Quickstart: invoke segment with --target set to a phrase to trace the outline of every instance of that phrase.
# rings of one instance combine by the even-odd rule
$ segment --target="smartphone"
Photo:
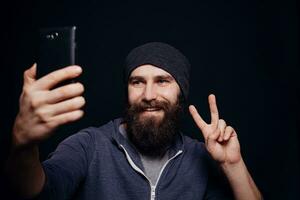
[[[76,26],[71,26],[67,27],[60,27],[44,28],[39,30],[38,43],[37,67],[37,78],[40,78],[54,71],[65,67],[71,65],[75,65],[75,57],[76,43],[75,38]],[[70,79],[69,81],[59,84],[60,85],[65,84],[71,81]]]

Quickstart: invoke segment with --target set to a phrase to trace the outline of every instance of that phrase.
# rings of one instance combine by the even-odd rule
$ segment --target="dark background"
[[[1,131],[0,148],[1,170],[9,151],[9,142],[13,121],[18,109],[18,98],[21,92],[23,71],[36,61],[36,30],[41,27],[77,25],[77,63],[85,69],[81,79],[85,86],[85,97],[87,102],[84,118],[73,124],[62,127],[51,139],[41,144],[41,160],[45,159],[48,153],[54,150],[59,141],[82,128],[89,126],[99,126],[113,118],[120,116],[123,110],[124,99],[122,77],[122,65],[124,58],[132,48],[149,41],[159,41],[168,43],[180,49],[190,60],[192,67],[190,102],[196,105],[205,119],[209,120],[207,98],[209,93],[216,94],[221,117],[237,130],[244,159],[252,176],[266,199],[300,199],[299,115],[300,86],[299,79],[299,6],[297,0],[208,0],[176,3],[175,1],[122,1],[118,2],[89,0],[81,1],[70,0],[11,1],[1,5],[1,64],[0,68],[1,100],[0,125]],[[194,138],[202,140],[201,134],[187,114],[183,124],[184,132]],[[5,183],[0,187],[3,191]]]

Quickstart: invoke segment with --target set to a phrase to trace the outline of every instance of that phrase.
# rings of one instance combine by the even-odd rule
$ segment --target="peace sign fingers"
[[[219,118],[218,107],[217,109],[216,99],[215,95],[211,94],[208,97],[209,104],[211,115],[211,125],[216,128],[217,127],[218,127]]]
[[[200,129],[204,135],[204,138],[207,138],[207,134],[206,136],[204,129],[205,131],[205,126],[206,128],[207,124],[202,118],[199,114],[197,110],[194,105],[190,105],[189,108],[190,113],[192,116],[196,124]]]
[[[219,119],[219,115],[216,103],[216,100],[215,95],[211,94],[208,98],[211,116],[211,123],[209,124],[207,124],[199,114],[197,110],[194,105],[190,105],[189,108],[190,113],[192,116],[196,124],[200,129],[203,134],[204,138],[206,139],[209,135],[210,134],[214,133],[215,131],[218,127]]]

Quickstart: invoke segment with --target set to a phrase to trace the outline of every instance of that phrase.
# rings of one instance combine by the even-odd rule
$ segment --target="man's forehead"
[[[136,68],[131,72],[130,77],[139,76],[147,77],[164,76],[169,76],[173,78],[173,76],[171,74],[164,70],[160,68],[153,65],[147,64],[146,65],[142,65]]]

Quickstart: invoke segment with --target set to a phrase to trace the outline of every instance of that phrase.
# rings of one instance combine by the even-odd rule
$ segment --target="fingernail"
[[[80,66],[76,66],[73,68],[77,71],[75,72],[81,73],[82,72],[82,68]]]

